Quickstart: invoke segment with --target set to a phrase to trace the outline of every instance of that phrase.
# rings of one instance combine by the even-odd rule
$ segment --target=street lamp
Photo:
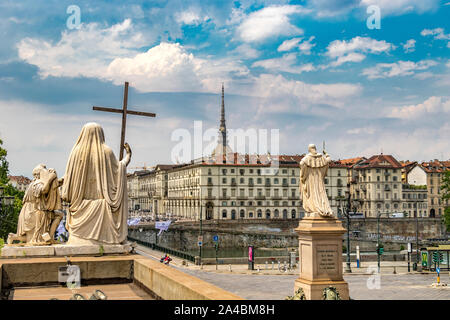
[[[377,259],[378,273],[380,273],[380,255],[381,257],[380,250],[380,219],[381,215],[386,214],[387,214],[389,218],[389,212],[382,213],[380,211],[377,215]]]
[[[344,208],[344,202],[345,198],[338,197],[338,205],[341,209],[341,211],[346,218],[347,222],[347,257],[346,268],[345,272],[351,273],[352,272],[351,267],[351,258],[350,253],[351,255],[350,244],[350,215],[352,203],[351,202],[351,195],[349,190],[345,190],[346,200],[346,204]]]
[[[199,183],[200,190],[199,194],[200,206],[200,236],[201,240],[203,240],[202,225],[202,188],[200,184]],[[200,246],[199,244],[199,262],[201,266],[202,260],[202,248],[203,242]]]

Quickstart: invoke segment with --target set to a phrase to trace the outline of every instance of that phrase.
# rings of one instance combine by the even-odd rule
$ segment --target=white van
[[[397,213],[393,213],[389,216],[392,218],[403,218],[405,216],[404,213],[399,212]]]

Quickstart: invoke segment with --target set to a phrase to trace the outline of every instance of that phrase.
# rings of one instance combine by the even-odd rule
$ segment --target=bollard
[[[229,264],[229,272],[232,272],[231,264]]]
[[[265,265],[265,270],[269,269],[268,268],[268,263],[266,260]]]
[[[203,262],[200,267],[201,270],[203,270]]]
[[[272,261],[272,270],[274,270],[274,261]]]
[[[394,265],[394,269],[393,274],[397,274],[396,271],[396,267]]]

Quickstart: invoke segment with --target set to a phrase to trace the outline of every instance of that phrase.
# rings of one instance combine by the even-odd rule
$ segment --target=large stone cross
[[[129,83],[125,82],[124,92],[123,105],[122,109],[118,109],[103,107],[93,106],[93,110],[100,111],[118,113],[122,113],[122,125],[121,132],[120,153],[119,160],[122,160],[125,140],[126,123],[127,115],[128,114],[143,116],[150,117],[156,117],[155,113],[142,112],[129,110],[127,109],[128,99],[128,89]]]

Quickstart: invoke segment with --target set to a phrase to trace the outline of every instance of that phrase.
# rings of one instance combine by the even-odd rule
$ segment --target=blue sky
[[[104,126],[107,142],[117,152],[120,132],[120,115],[92,111],[92,105],[120,107],[122,99],[123,81],[131,82],[129,106],[137,106],[139,110],[158,113],[156,119],[129,116],[127,138],[134,151],[131,167],[171,162],[171,151],[176,143],[170,137],[176,129],[185,128],[192,131],[194,121],[201,120],[205,128],[218,128],[221,82],[225,83],[227,123],[229,129],[280,129],[280,152],[284,154],[302,154],[310,142],[320,145],[325,139],[328,151],[335,159],[384,153],[393,155],[400,160],[450,159],[450,1],[414,0],[200,1],[161,0],[153,1],[1,1],[0,7],[0,135],[9,153],[11,173],[29,175],[35,165],[42,162],[62,173],[71,149],[84,123],[94,120]],[[367,7],[377,5],[381,14],[381,29],[368,29],[366,22],[368,16]],[[77,5],[82,13],[79,28],[69,29],[66,23],[71,14],[66,11],[70,5]]]

